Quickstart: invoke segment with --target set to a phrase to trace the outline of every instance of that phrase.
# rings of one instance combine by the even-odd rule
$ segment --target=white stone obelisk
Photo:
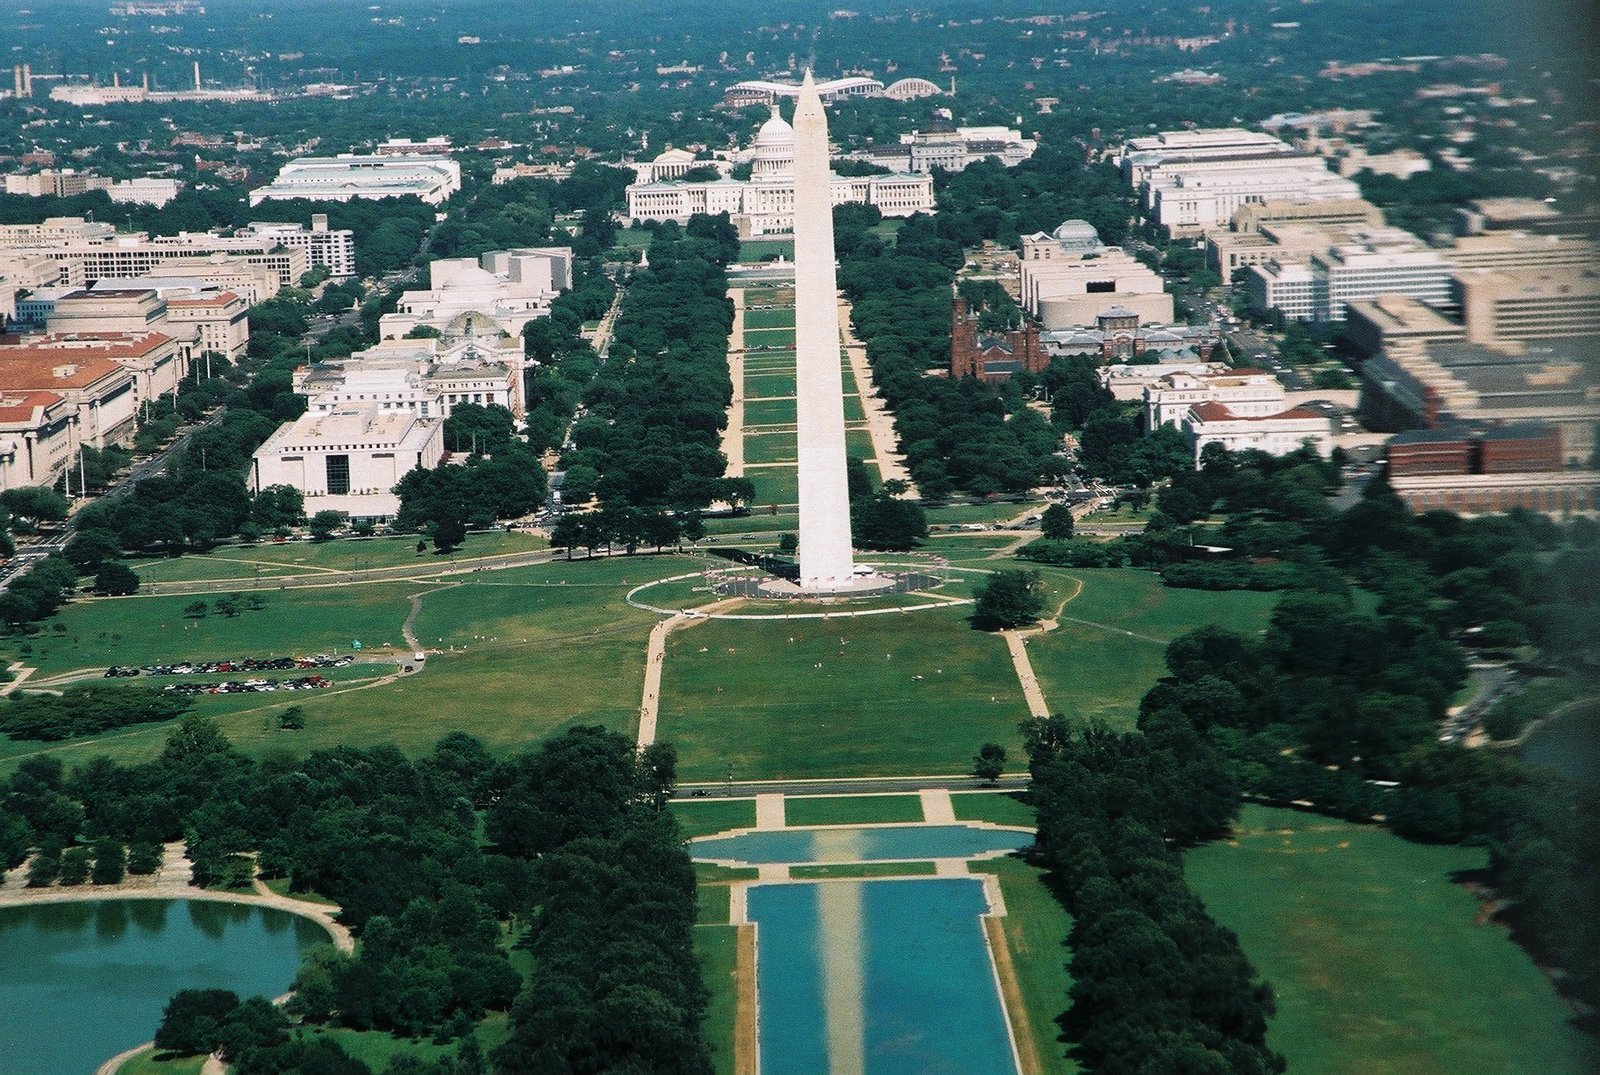
[[[846,465],[845,431],[828,138],[826,115],[808,69],[802,84],[795,112],[795,189],[794,202],[800,589],[820,593],[847,589],[852,581],[853,563]]]

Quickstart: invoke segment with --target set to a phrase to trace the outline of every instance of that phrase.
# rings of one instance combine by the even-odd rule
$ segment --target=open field
[[[793,396],[796,391],[796,379],[792,370],[786,372],[778,370],[754,372],[746,368],[744,382],[748,398],[763,398]]]
[[[268,594],[268,608],[231,619],[210,615],[191,632],[160,630],[160,613],[176,608],[180,628],[183,598],[138,598],[74,604],[62,614],[100,619],[69,620],[78,630],[34,642],[52,650],[43,661],[58,670],[112,662],[137,663],[258,653],[331,652],[335,645],[347,648],[353,631],[361,630],[371,642],[399,638],[399,626],[409,610],[409,594],[425,591],[416,629],[424,645],[437,649],[421,673],[368,689],[281,693],[208,699],[196,709],[213,715],[238,748],[253,755],[272,748],[298,753],[341,745],[394,745],[411,754],[428,751],[443,734],[458,729],[479,736],[498,754],[512,753],[568,726],[596,723],[632,734],[642,691],[645,644],[654,616],[627,606],[621,598],[633,584],[697,569],[698,558],[642,556],[567,562],[472,575],[432,588],[415,584],[358,586]],[[0,742],[0,770],[26,756],[49,754],[70,764],[113,750],[122,761],[144,761],[158,754],[171,724],[146,725],[64,743]],[[289,733],[277,729],[276,716],[294,703],[306,709],[306,729]],[[372,674],[360,665],[341,671],[341,675]],[[201,636],[209,641],[204,653],[194,643]]]
[[[40,677],[86,668],[237,657],[348,653],[357,639],[367,648],[403,644],[400,629],[409,609],[408,595],[419,588],[416,583],[396,583],[260,592],[265,607],[229,618],[214,611],[216,597],[161,596],[72,601],[31,638],[5,638],[0,653],[38,668]],[[199,600],[210,609],[204,618],[186,617],[184,609]]]
[[[796,468],[792,467],[765,468],[748,471],[746,475],[755,485],[756,491],[753,503],[759,506],[774,504],[794,504],[798,502],[798,480]]]
[[[745,309],[744,324],[747,331],[753,329],[792,329],[796,326],[793,306],[785,308],[759,309]]]
[[[797,436],[792,432],[752,435],[747,431],[744,443],[746,464],[753,464],[784,462],[795,463],[797,458]]]
[[[1165,673],[1164,654],[1170,640],[1210,622],[1249,634],[1262,629],[1278,596],[1244,591],[1216,592],[1168,588],[1152,573],[1128,569],[1072,570],[1045,568],[1042,575],[1054,592],[1048,613],[1082,584],[1082,591],[1065,605],[1057,630],[1028,639],[1029,657],[1051,711],[1074,717],[1102,719],[1118,727],[1132,727],[1140,698]]]
[[[790,239],[778,239],[776,240],[746,240],[740,242],[739,260],[743,262],[756,262],[774,259],[781,255],[784,259],[792,262],[794,257],[794,241]]]
[[[916,795],[883,795],[816,797],[802,797],[790,795],[785,800],[787,826],[852,825],[915,822],[922,822],[924,818],[920,800]]]
[[[165,1058],[171,1054],[160,1052],[153,1047],[130,1058],[117,1069],[117,1075],[200,1075],[207,1058],[203,1056]]]
[[[1065,1056],[1065,1046],[1056,1041],[1059,1029],[1052,1020],[1067,1007],[1067,994],[1072,982],[1064,967],[1069,955],[1063,944],[1073,924],[1071,918],[1042,880],[1043,872],[1013,856],[971,863],[971,872],[994,874],[999,878],[1008,913],[999,922],[1016,976],[1028,1026],[1041,1061],[1041,1070],[1048,1075],[1070,1075],[1080,1069]],[[959,811],[959,801],[967,796],[955,796]]]
[[[1285,1055],[1293,1072],[1399,1071],[1421,1075],[1476,1071],[1552,1075],[1593,1071],[1600,1065],[1600,1048],[1568,1024],[1570,1013],[1526,953],[1511,942],[1504,927],[1484,919],[1478,900],[1450,877],[1482,866],[1486,855],[1479,849],[1414,845],[1383,831],[1292,811],[1246,805],[1234,839],[1192,850],[1185,856],[1186,877],[1220,923],[1238,933],[1245,952],[1276,990],[1278,1013],[1269,1030],[1268,1043]]]
[[[795,399],[747,399],[745,405],[745,430],[766,426],[794,426],[797,420]]]
[[[444,564],[508,553],[536,551],[549,547],[545,539],[518,532],[472,532],[461,549],[446,555],[437,554],[430,546],[423,554],[416,553],[416,536],[332,540],[325,542],[265,542],[254,545],[226,546],[205,554],[129,562],[146,581],[180,581],[221,578],[254,578],[258,567],[263,578],[292,574],[314,574],[318,569],[335,572],[413,564],[426,571]]]
[[[795,328],[747,328],[745,335],[745,348],[770,347],[791,348],[795,346]]]
[[[660,735],[678,744],[681,776],[687,780],[722,779],[730,762],[737,778],[965,772],[978,745],[992,739],[1021,754],[1017,725],[1028,714],[1002,638],[969,629],[959,608],[835,621],[709,621],[671,636],[663,681]]]

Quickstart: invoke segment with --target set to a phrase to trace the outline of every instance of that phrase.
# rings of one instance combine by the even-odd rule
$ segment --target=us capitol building
[[[725,177],[703,181],[674,179],[699,166],[726,166],[721,161],[697,160],[685,150],[668,150],[647,164],[637,165],[640,181],[627,187],[627,223],[675,220],[683,223],[696,213],[712,214],[727,212],[745,237],[793,232],[795,140],[794,129],[775,111],[758,132],[750,151],[742,156],[751,163],[751,176],[747,181]],[[832,204],[861,203],[873,205],[886,217],[904,217],[934,210],[932,176],[893,173],[864,176],[831,176]]]

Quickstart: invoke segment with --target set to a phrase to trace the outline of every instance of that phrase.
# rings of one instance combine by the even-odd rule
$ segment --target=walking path
[[[658,622],[651,630],[647,646],[645,678],[641,704],[637,748],[641,751],[655,742],[660,702],[660,692],[667,638],[673,631],[704,621],[706,615],[713,610],[739,604],[740,599],[728,599],[708,605],[691,615],[686,612],[678,612]]]
[[[919,795],[924,822],[930,824],[947,824],[956,822],[951,795],[948,788],[932,788],[919,790]]]
[[[1050,716],[1050,712],[1032,667],[1026,647],[1026,639],[1020,631],[1003,631],[1014,668],[1022,688],[1031,716],[1042,719]]]
[[[1027,650],[1027,638],[1057,629],[1064,618],[1062,613],[1067,604],[1081,594],[1083,587],[1082,580],[1072,579],[1076,587],[1057,607],[1054,617],[1039,621],[1035,626],[1023,629],[1002,631],[1017,675],[1032,716],[1040,719],[1049,718],[1051,712],[1040,687]]]
[[[897,454],[893,420],[876,388],[865,354],[864,344],[855,336],[851,323],[851,305],[841,297],[838,304],[839,324],[845,350],[866,417],[867,426],[882,481],[899,480],[907,483],[906,497],[916,499],[919,495],[905,467],[903,456]]]
[[[762,830],[786,828],[786,817],[785,796],[780,793],[760,793],[755,796],[756,820],[756,828]]]
[[[743,289],[730,289],[729,294],[734,306],[733,323],[729,339],[728,356],[729,373],[732,384],[732,396],[728,411],[727,424],[722,436],[721,451],[727,459],[726,477],[741,477],[745,469],[743,444],[744,426],[745,380],[744,331],[745,293]]]

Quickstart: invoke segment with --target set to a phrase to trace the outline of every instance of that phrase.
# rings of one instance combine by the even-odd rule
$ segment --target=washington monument
[[[824,594],[849,589],[854,578],[846,464],[845,434],[827,119],[809,69],[802,83],[795,112],[795,187],[794,204],[800,589]]]

